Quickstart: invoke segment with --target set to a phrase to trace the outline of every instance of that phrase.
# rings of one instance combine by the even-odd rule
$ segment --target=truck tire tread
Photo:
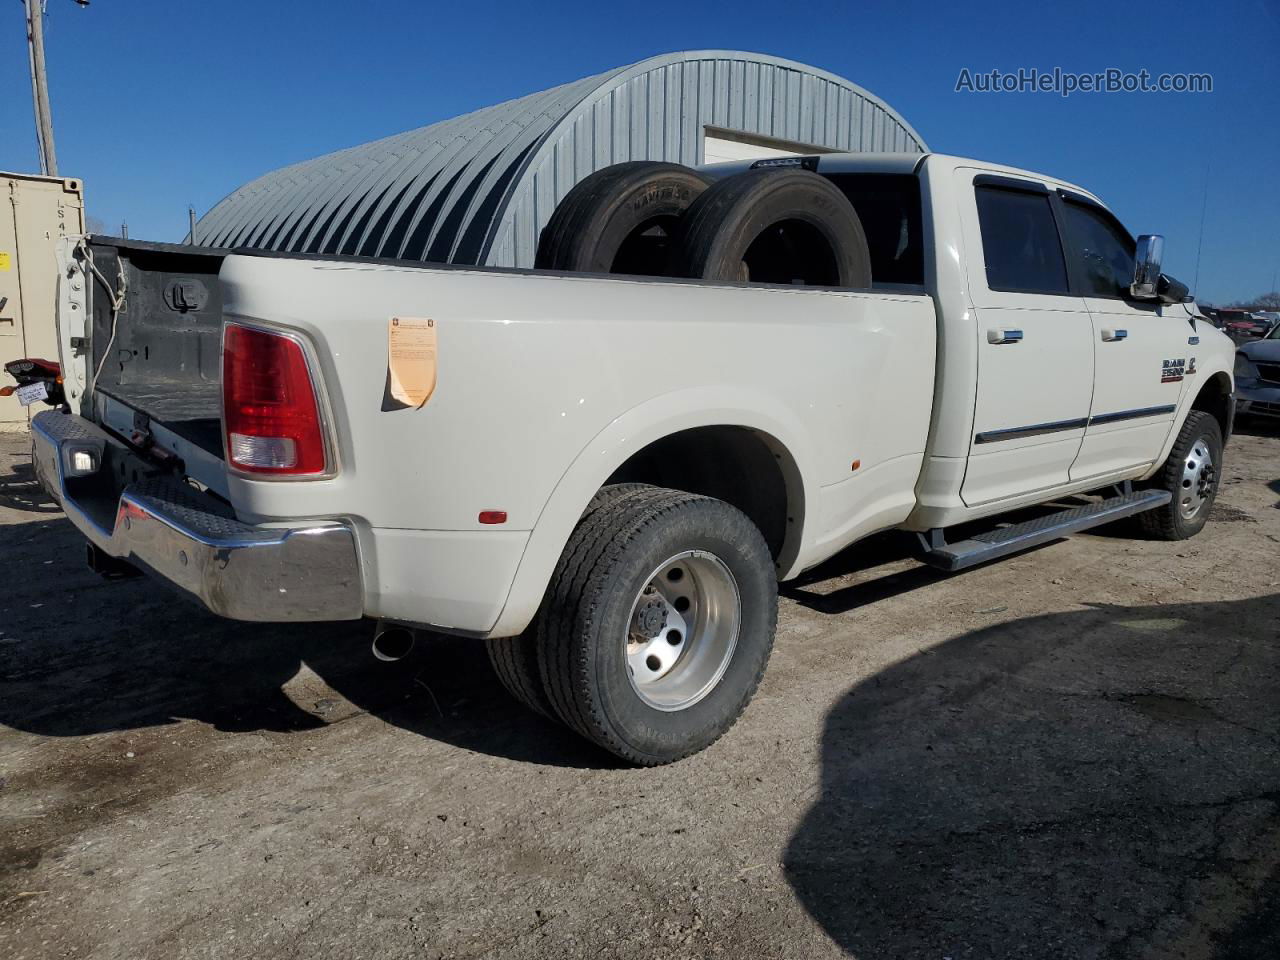
[[[502,685],[513,698],[533,712],[552,720],[558,719],[546,695],[537,662],[536,647],[524,633],[513,637],[490,638],[486,640],[486,650],[495,673]]]
[[[588,593],[586,587],[612,545],[616,553],[620,546],[617,542],[624,519],[620,508],[631,506],[628,526],[633,527],[659,512],[656,507],[673,499],[673,491],[642,485],[641,489],[618,498],[612,504],[613,510],[598,510],[576,528],[567,545],[560,565],[553,577],[537,627],[544,682],[555,711],[566,724],[588,739],[595,739],[588,718],[570,690],[570,676],[587,668],[585,663],[574,663],[572,639],[573,624]]]
[[[827,242],[836,276],[811,282],[846,288],[868,288],[873,281],[868,244],[860,219],[849,199],[830,181],[816,173],[800,170],[753,169],[716,181],[693,202],[680,221],[680,227],[666,271],[671,275],[718,281],[762,282],[761,277],[747,276],[747,254],[772,226],[800,219],[821,234]],[[799,282],[793,279],[763,278],[763,282]]]
[[[709,180],[690,167],[664,161],[641,160],[618,163],[590,174],[575,185],[558,204],[541,233],[535,257],[535,268],[575,272],[661,274],[665,263],[664,244],[654,248],[655,262],[650,263],[635,244],[644,240],[636,231],[656,223],[673,226],[694,199],[706,188]]]
[[[539,663],[538,648],[532,627],[515,636],[486,639],[486,649],[495,673],[503,686],[513,698],[534,712],[551,720],[559,718],[546,693]],[[580,523],[584,522],[601,508],[626,495],[647,488],[645,484],[625,483],[603,486],[593,497],[584,512]]]

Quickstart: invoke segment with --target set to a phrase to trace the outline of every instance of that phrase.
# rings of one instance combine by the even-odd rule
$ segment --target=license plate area
[[[47,384],[43,381],[37,381],[18,387],[15,391],[18,401],[24,408],[31,405],[48,399],[49,393]]]
[[[92,473],[76,476],[64,474],[65,491],[93,521],[100,528],[109,531],[113,528],[121,494],[126,486],[150,479],[167,476],[171,472],[157,467],[132,451],[122,443],[109,439],[101,446],[100,461]]]

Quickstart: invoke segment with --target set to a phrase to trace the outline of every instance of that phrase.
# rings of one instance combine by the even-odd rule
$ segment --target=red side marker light
[[[479,513],[478,520],[480,524],[501,524],[506,522],[508,518],[507,512],[502,510],[484,510]]]

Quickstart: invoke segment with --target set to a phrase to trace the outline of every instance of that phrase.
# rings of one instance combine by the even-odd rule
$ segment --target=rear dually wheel
[[[556,570],[534,627],[544,687],[556,714],[572,728],[628,762],[645,765],[668,763],[706,748],[732,726],[751,699],[767,665],[776,625],[777,587],[772,557],[759,531],[744,514],[723,501],[662,488],[641,487],[614,499],[585,519],[573,533]]]

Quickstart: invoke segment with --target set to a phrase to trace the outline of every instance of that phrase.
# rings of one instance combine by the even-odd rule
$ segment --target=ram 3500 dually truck
[[[467,267],[78,238],[62,243],[59,317],[64,404],[33,419],[37,474],[89,541],[90,561],[106,572],[128,565],[170,582],[225,617],[262,621],[376,619],[384,640],[425,628],[484,639],[500,677],[515,696],[635,764],[667,763],[711,744],[740,716],[762,676],[774,639],[778,585],[866,536],[892,527],[917,533],[924,560],[954,571],[1129,514],[1148,536],[1177,540],[1197,533],[1211,508],[1232,418],[1234,347],[1159,268],[1160,237],[1132,237],[1099,200],[1080,188],[1040,174],[941,155],[826,155],[684,171],[686,186],[649,180],[645,165],[626,165],[597,182],[541,237],[547,257],[614,234],[662,240],[666,277]],[[1067,498],[1061,509],[1012,525],[998,515]],[[415,335],[399,371],[391,340],[401,320]],[[667,201],[683,204],[679,220],[637,220]],[[405,378],[428,381],[406,402]]]

